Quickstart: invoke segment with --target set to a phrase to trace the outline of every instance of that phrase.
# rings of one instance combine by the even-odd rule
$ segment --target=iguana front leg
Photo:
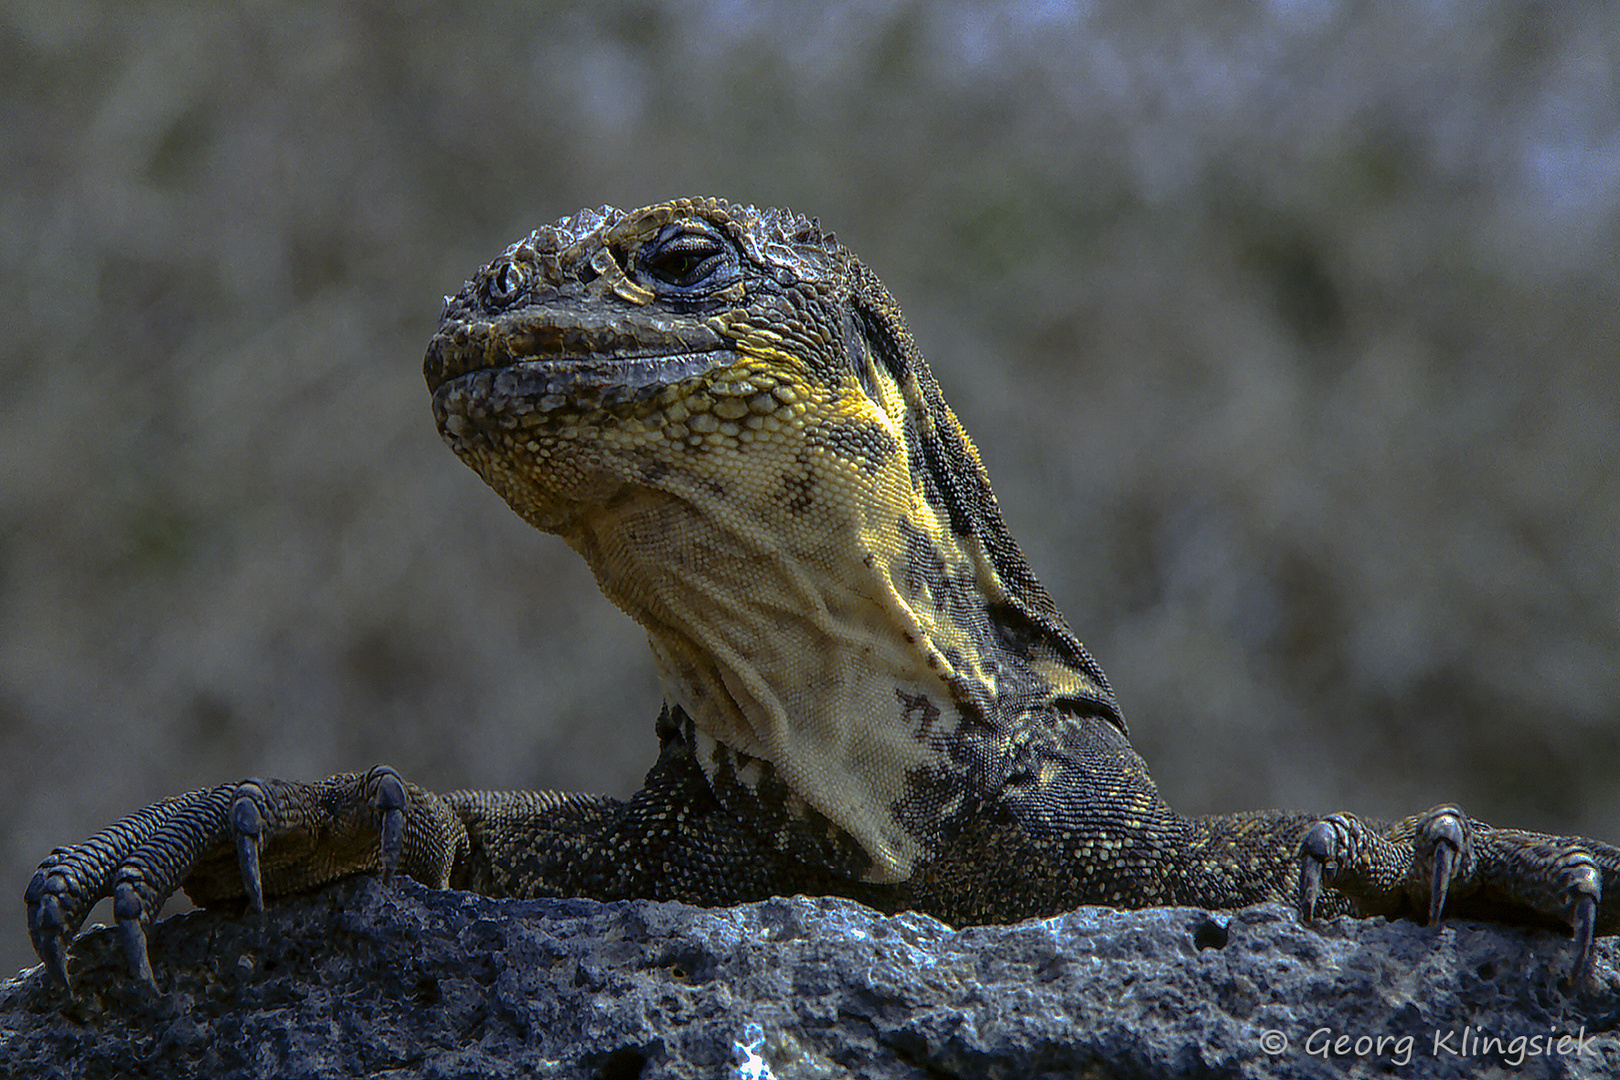
[[[430,887],[468,889],[489,897],[561,897],[674,899],[698,905],[723,906],[789,893],[839,893],[892,909],[891,895],[793,859],[719,804],[686,746],[668,739],[643,788],[628,800],[552,791],[458,791],[439,795],[405,782],[387,765],[311,783],[252,779],[177,796],[132,814],[78,845],[56,849],[41,863],[25,893],[32,944],[54,978],[66,987],[68,945],[92,906],[110,895],[132,977],[151,985],[155,982],[147,951],[147,930],[177,887],[205,908],[240,903],[260,910],[266,898],[303,892],[354,872],[402,873]]]
[[[1172,871],[1176,901],[1223,908],[1257,900],[1293,901],[1305,922],[1321,915],[1405,917],[1436,924],[1443,915],[1513,924],[1569,928],[1573,938],[1571,980],[1580,980],[1590,967],[1594,935],[1620,933],[1620,848],[1579,837],[1557,837],[1519,830],[1494,828],[1472,819],[1454,806],[1444,805],[1391,825],[1345,813],[1322,817],[1266,812],[1189,819],[1184,858]]]
[[[313,784],[289,784],[280,780],[248,780],[165,799],[112,824],[80,844],[57,848],[41,862],[22,897],[28,906],[28,930],[37,954],[65,987],[67,946],[96,901],[110,896],[131,972],[144,983],[152,983],[152,969],[146,953],[146,930],[177,886],[205,907],[243,896],[253,908],[264,908],[264,895],[300,891],[355,871],[380,869],[387,877],[400,868],[425,881],[442,884],[459,846],[465,845],[465,831],[427,795],[404,784],[395,770],[379,765],[367,773],[350,772]],[[417,813],[404,813],[414,799]]]
[[[342,774],[313,784],[254,779],[197,791],[159,802],[125,818],[78,845],[55,849],[37,869],[25,893],[31,941],[54,978],[67,986],[67,946],[93,905],[111,896],[122,942],[134,977],[153,983],[145,932],[175,889],[182,887],[201,906],[215,906],[243,897],[252,908],[262,909],[265,897],[301,892],[350,873],[380,870],[386,878],[399,871],[432,886],[445,887],[458,863],[466,863],[470,847],[467,831],[450,802],[402,781],[393,769],[381,765],[365,773]]]
[[[1540,923],[1569,927],[1574,939],[1571,979],[1580,979],[1589,967],[1594,935],[1620,931],[1620,848],[1579,837],[1550,836],[1521,830],[1494,828],[1470,818],[1454,806],[1442,805],[1391,826],[1340,813],[1315,822],[1301,839],[1298,900],[1302,918],[1311,919],[1326,884],[1351,900],[1360,914],[1426,914],[1431,926],[1445,914],[1509,922]]]

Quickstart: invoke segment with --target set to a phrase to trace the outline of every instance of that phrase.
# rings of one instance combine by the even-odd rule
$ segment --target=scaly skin
[[[176,886],[204,905],[299,892],[353,871],[403,872],[427,884],[508,896],[646,897],[720,906],[794,892],[847,895],[887,911],[915,908],[954,923],[1006,922],[1089,904],[1233,907],[1266,900],[1297,902],[1303,915],[1473,916],[1571,928],[1575,975],[1588,967],[1592,935],[1620,932],[1620,850],[1602,843],[1490,828],[1446,806],[1396,824],[1275,812],[1181,818],[1158,797],[1105,677],[1057,611],[1007,532],[976,450],[941,397],[892,300],[873,274],[811,220],[698,198],[633,211],[585,211],[516,243],[447,302],[424,367],[445,442],[533,526],[560,536],[588,561],[604,593],[646,628],[666,692],[659,760],[631,800],[545,792],[430,794],[384,767],[309,784],[249,780],[160,802],[45,860],[26,893],[35,949],[65,984],[67,944],[95,899],[111,894],[135,976],[152,982],[144,930]]]

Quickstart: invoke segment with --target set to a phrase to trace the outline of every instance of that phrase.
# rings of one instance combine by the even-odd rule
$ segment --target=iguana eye
[[[523,271],[511,260],[505,259],[491,269],[485,284],[485,294],[490,303],[496,306],[503,306],[511,302],[522,289],[524,278]]]
[[[642,270],[660,283],[682,289],[713,286],[733,276],[736,270],[735,251],[726,239],[703,222],[668,226],[655,241],[643,250],[640,259]]]

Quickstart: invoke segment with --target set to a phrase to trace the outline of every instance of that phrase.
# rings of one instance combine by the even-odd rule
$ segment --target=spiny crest
[[[819,247],[829,252],[838,247],[833,233],[823,230],[818,219],[805,217],[785,208],[768,208],[761,211],[751,206],[742,209],[757,217],[760,228],[771,238],[787,244]]]

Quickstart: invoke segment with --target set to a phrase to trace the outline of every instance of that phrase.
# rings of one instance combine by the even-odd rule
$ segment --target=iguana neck
[[[753,804],[750,820],[777,820],[775,841],[836,870],[872,881],[904,880],[957,809],[998,783],[983,763],[1004,762],[1028,712],[1073,709],[1116,715],[1108,689],[1007,536],[976,453],[945,405],[886,294],[861,264],[802,220],[741,226],[737,210],[678,202],[627,220],[608,215],[576,236],[532,237],[470,284],[464,299],[523,289],[529,301],[493,318],[477,310],[436,337],[427,362],[441,428],[452,447],[530,522],[564,537],[589,562],[604,593],[646,628],[669,696],[691,722],[690,741],[719,799]],[[696,258],[737,262],[711,304],[665,285]]]
[[[919,839],[893,808],[905,803],[915,773],[944,765],[963,730],[991,731],[1002,711],[1032,705],[1011,697],[1036,682],[1027,660],[1010,650],[989,612],[997,586],[982,553],[958,542],[910,483],[905,454],[890,452],[881,458],[826,457],[810,472],[801,461],[787,474],[744,479],[731,470],[694,466],[626,487],[606,505],[590,505],[559,531],[590,565],[603,592],[647,630],[668,698],[692,720],[694,749],[722,798],[746,798],[762,784],[779,781],[802,815],[783,842],[816,846],[818,858],[870,880],[903,880],[922,853]],[[815,815],[835,824],[855,842],[828,835]]]

